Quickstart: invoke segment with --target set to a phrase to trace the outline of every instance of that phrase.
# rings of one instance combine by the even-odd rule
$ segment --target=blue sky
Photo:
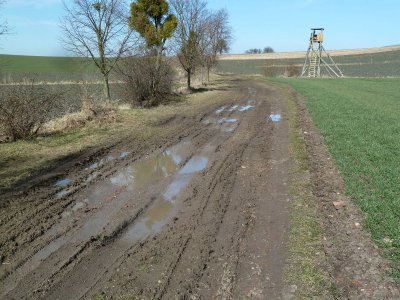
[[[291,51],[304,50],[308,47],[309,28],[314,27],[324,27],[326,35],[325,45],[326,49],[342,49],[372,47],[400,44],[400,0],[245,0],[207,0],[211,9],[226,8],[229,13],[234,35],[234,40],[231,46],[231,53],[241,53],[250,48],[262,48],[266,46],[271,46],[277,51]],[[15,32],[0,39],[0,53],[13,54],[55,56],[68,54],[62,47],[59,41],[61,37],[59,22],[63,15],[63,9],[62,0],[7,0],[0,12],[1,19],[6,19]]]

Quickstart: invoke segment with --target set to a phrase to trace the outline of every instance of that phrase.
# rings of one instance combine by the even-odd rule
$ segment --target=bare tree
[[[109,79],[109,75],[118,61],[127,50],[132,31],[128,25],[128,19],[124,12],[126,4],[124,0],[72,0],[71,4],[64,3],[66,14],[62,21],[62,28],[64,35],[63,42],[66,49],[80,56],[90,57],[103,76],[104,84],[104,94],[107,99],[110,99]]]
[[[187,87],[191,90],[191,76],[194,72],[195,68],[200,62],[199,55],[200,51],[199,47],[200,37],[204,28],[204,23],[207,17],[206,2],[199,0],[171,0],[171,5],[178,20],[178,25],[175,34],[175,39],[179,61],[187,76]]]
[[[201,63],[206,72],[206,80],[209,81],[209,76],[211,68],[217,63],[217,59],[218,55],[229,50],[229,45],[231,41],[232,37],[232,33],[229,24],[229,17],[228,13],[224,8],[215,12],[209,14],[206,20],[203,24],[204,29],[201,31],[200,44]]]

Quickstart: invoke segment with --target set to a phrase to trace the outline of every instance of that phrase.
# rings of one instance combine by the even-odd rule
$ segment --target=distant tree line
[[[245,53],[248,54],[255,54],[270,53],[274,53],[274,52],[273,48],[269,47],[266,47],[262,50],[257,48],[253,48],[246,51]]]

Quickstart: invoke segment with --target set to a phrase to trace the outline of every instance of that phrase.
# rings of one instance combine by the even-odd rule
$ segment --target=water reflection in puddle
[[[248,110],[253,108],[255,107],[252,105],[247,104],[249,105],[242,106],[239,108],[239,112],[249,111]]]
[[[169,222],[176,212],[175,202],[178,196],[188,185],[192,175],[205,169],[208,163],[208,158],[204,156],[194,156],[183,166],[175,176],[172,182],[167,187],[160,198],[155,202],[137,222],[128,229],[123,237],[123,240],[133,242],[143,238],[153,233],[160,231],[163,226]]]
[[[72,193],[73,191],[73,189],[65,189],[61,191],[56,194],[56,197],[59,199],[64,197]]]
[[[120,153],[120,158],[124,158],[128,156],[130,153],[130,152],[125,151]]]
[[[178,166],[182,161],[182,154],[186,147],[188,147],[188,142],[183,142],[166,150],[160,155],[156,157],[137,162],[123,171],[118,173],[110,179],[111,183],[118,186],[129,186],[133,188],[141,188],[152,182],[162,179],[174,173],[178,170]]]
[[[271,120],[273,122],[277,122],[281,121],[282,118],[280,114],[272,114],[269,116],[269,120]]]
[[[228,110],[231,112],[235,110],[240,106],[238,105],[234,105]]]
[[[102,158],[100,161],[93,163],[90,165],[89,164],[89,169],[95,169],[103,165],[104,164],[104,160]]]
[[[135,241],[161,229],[171,218],[175,213],[174,200],[189,183],[190,179],[193,174],[202,170],[208,165],[208,158],[200,156],[194,156],[179,170],[179,166],[185,158],[185,151],[190,144],[189,142],[183,142],[179,144],[169,148],[158,157],[138,162],[128,168],[118,176],[115,182],[125,182],[136,187],[143,187],[147,185],[151,189],[151,183],[168,175],[174,175],[171,182],[155,202],[140,220],[128,229],[124,240]],[[26,274],[35,269],[45,259],[65,245],[88,240],[91,236],[96,236],[110,221],[116,213],[124,209],[125,205],[132,200],[132,193],[128,187],[117,187],[110,182],[106,181],[92,190],[84,200],[76,203],[61,215],[65,219],[74,218],[84,210],[95,211],[77,231],[56,238],[30,258],[28,262],[17,270],[22,274]],[[60,198],[76,190],[72,189],[65,189],[57,194]],[[54,235],[59,227],[49,230],[50,235]],[[106,204],[106,208],[98,209]],[[127,178],[122,176],[128,174]],[[64,181],[58,184],[65,184]],[[95,172],[93,176],[99,173]]]
[[[73,181],[71,179],[67,177],[67,178],[62,179],[57,181],[55,184],[55,186],[59,187],[63,187],[61,188],[65,187]]]
[[[221,113],[225,110],[225,106],[218,108],[215,112],[216,114],[220,114]]]
[[[228,123],[234,123],[238,121],[238,119],[234,118],[221,118],[223,119],[219,119],[218,122],[219,124]]]
[[[237,122],[232,124],[224,124],[222,127],[222,131],[227,133],[231,133],[235,131],[238,126]]]
[[[208,158],[203,156],[194,156],[188,161],[178,173],[179,174],[190,174],[201,171],[202,170],[205,168],[208,162]]]

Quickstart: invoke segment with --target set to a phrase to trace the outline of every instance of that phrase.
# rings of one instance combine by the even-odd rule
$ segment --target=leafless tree
[[[178,55],[177,54],[179,61],[187,76],[187,87],[191,90],[191,77],[200,61],[199,56],[199,45],[200,37],[204,28],[204,22],[206,21],[207,15],[206,2],[199,0],[171,0],[171,5],[178,20],[178,25],[175,34],[175,45]]]
[[[127,50],[132,33],[132,31],[128,25],[128,18],[125,12],[127,5],[124,0],[72,0],[71,3],[64,1],[66,16],[62,19],[63,43],[66,49],[80,56],[90,57],[103,76],[104,84],[104,94],[107,99],[110,99],[109,79],[109,75],[118,61]]]
[[[217,63],[217,59],[218,55],[229,50],[229,45],[232,39],[232,33],[231,29],[229,25],[229,17],[228,13],[224,8],[215,12],[209,13],[206,19],[206,21],[202,23],[204,28],[201,32],[200,41],[199,43],[200,47],[200,57],[202,66],[206,72],[206,80],[209,81],[209,76],[211,68]]]

